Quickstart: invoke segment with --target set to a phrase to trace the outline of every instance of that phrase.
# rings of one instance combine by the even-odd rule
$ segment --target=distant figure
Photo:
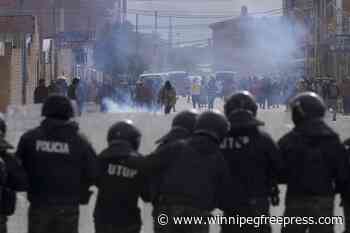
[[[59,77],[56,81],[56,84],[58,92],[57,94],[65,96],[69,95],[68,94],[68,85],[66,79],[60,78]]]
[[[200,98],[201,90],[200,80],[196,79],[194,79],[192,85],[191,89],[192,99],[193,108],[195,109],[197,105],[199,107]]]
[[[175,106],[176,102],[176,91],[169,81],[166,81],[165,85],[162,88],[159,93],[159,104],[160,102],[161,106],[164,106],[164,110],[165,114],[169,114],[172,108]]]
[[[152,95],[152,91],[151,87],[147,85],[143,82],[142,81],[138,83],[137,82],[136,90],[136,94],[135,98],[136,104],[139,108],[143,108],[150,109],[152,105],[152,101],[153,97]]]
[[[76,91],[79,84],[79,80],[80,81],[78,78],[74,78],[72,81],[72,82],[68,89],[68,97],[72,100],[76,100]]]
[[[43,103],[45,101],[49,94],[49,90],[48,87],[46,87],[44,78],[39,80],[39,84],[36,88],[34,92],[34,103],[36,104]]]
[[[237,88],[235,83],[234,82],[229,80],[225,80],[224,82],[223,80],[223,90],[222,88],[223,98],[226,103],[226,101],[233,93],[234,93]]]
[[[216,98],[217,92],[217,87],[215,78],[212,77],[210,81],[208,83],[208,106],[209,110],[212,110],[214,107],[214,103]]]
[[[75,95],[76,93],[76,101],[78,109],[78,113],[80,117],[82,113],[85,105],[85,103],[89,101],[88,99],[89,95],[89,85],[86,80],[80,80],[76,88]]]
[[[200,89],[199,106],[200,110],[202,108],[205,108],[208,103],[208,89],[206,81],[202,77]]]
[[[105,101],[107,99],[112,99],[114,92],[114,90],[112,86],[112,81],[109,79],[103,79],[102,85],[100,87],[98,91],[98,101],[100,105],[100,111],[102,112],[106,112],[108,111],[108,107]]]
[[[332,113],[332,120],[335,121],[336,121],[336,119],[338,108],[338,99],[340,95],[340,92],[337,83],[336,84],[335,80],[332,80],[328,86],[328,100],[327,104],[329,109],[331,109]]]
[[[55,80],[51,80],[50,85],[48,87],[48,94],[49,96],[53,95],[57,95],[59,92],[57,84]]]

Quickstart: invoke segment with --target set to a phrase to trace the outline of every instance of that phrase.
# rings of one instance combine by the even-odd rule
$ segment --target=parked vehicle
[[[139,81],[144,83],[144,85],[151,88],[153,92],[157,95],[160,89],[164,83],[166,79],[167,75],[164,73],[150,73],[148,74],[144,74],[140,75],[139,80]]]

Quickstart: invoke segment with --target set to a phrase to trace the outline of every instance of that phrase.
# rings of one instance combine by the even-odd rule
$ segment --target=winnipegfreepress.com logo
[[[238,215],[234,216],[220,216],[222,215],[204,217],[200,216],[182,216],[170,217],[166,214],[163,213],[158,216],[157,220],[159,225],[165,226],[169,224],[180,225],[219,225],[239,225],[241,228],[245,225],[252,225],[256,228],[259,228],[260,226],[269,224],[270,225],[282,225],[282,227],[293,224],[302,225],[337,225],[344,224],[344,220],[342,216],[321,217],[317,218],[313,217],[305,217],[299,216],[295,217],[273,216],[268,216],[264,215],[256,217],[243,217]]]

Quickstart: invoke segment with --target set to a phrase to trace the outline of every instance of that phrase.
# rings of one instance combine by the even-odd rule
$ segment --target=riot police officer
[[[17,150],[17,155],[22,161],[24,168],[28,174],[29,186],[27,193],[27,197],[30,203],[28,233],[78,233],[79,204],[87,204],[91,193],[88,188],[94,184],[97,171],[97,164],[96,155],[90,143],[83,137],[79,131],[78,124],[70,120],[73,116],[73,108],[68,98],[64,96],[52,95],[45,102],[42,109],[42,114],[45,118],[38,127],[28,131],[21,138]]]
[[[179,113],[175,116],[172,122],[171,128],[169,132],[158,140],[156,142],[159,146],[160,147],[169,143],[176,141],[176,140],[185,139],[191,136],[193,132],[197,117],[198,117],[198,112],[194,109],[192,110],[186,110]]]
[[[205,112],[199,115],[194,128],[194,135],[186,140],[180,140],[166,145],[162,147],[153,154],[149,156],[148,160],[153,168],[152,171],[156,171],[161,180],[157,189],[157,199],[154,203],[154,208],[153,215],[155,219],[154,224],[155,233],[170,232],[186,232],[207,233],[209,230],[209,224],[198,224],[178,225],[172,222],[173,217],[180,216],[208,216],[211,210],[218,207],[225,197],[221,196],[226,192],[229,176],[228,167],[220,153],[219,145],[226,134],[228,130],[229,125],[224,116],[216,112]],[[162,214],[166,214],[171,221],[165,227],[159,223],[158,218]]]
[[[157,147],[155,151],[159,150],[163,147],[179,140],[184,140],[192,136],[194,129],[195,124],[198,116],[198,112],[194,109],[192,110],[185,110],[179,113],[174,117],[172,122],[170,131],[165,135],[156,141]],[[158,174],[152,175],[152,173],[148,179],[149,181],[148,192],[149,196],[152,203],[156,202],[158,198],[157,196],[158,192],[157,188],[158,188],[162,178]]]
[[[341,195],[343,209],[344,213],[345,223],[345,229],[344,233],[350,233],[350,191],[350,182],[349,177],[345,187],[342,194]],[[348,170],[350,170],[349,168],[350,164],[350,138],[346,140],[345,139],[344,146],[345,144],[346,153],[346,157],[347,157],[349,162],[347,163],[348,167]]]
[[[141,197],[147,201],[148,199],[146,192],[145,185],[146,181],[144,176],[138,169],[130,167],[126,161],[131,157],[137,160],[141,160],[142,158],[138,151],[140,145],[141,133],[133,124],[130,120],[115,123],[109,130],[107,138],[108,144],[108,148],[103,151],[99,156],[99,176],[97,180],[97,184],[99,191],[95,208],[94,216],[96,233],[109,233],[116,232],[135,233],[140,232],[141,226],[141,220],[140,211],[138,207],[138,198]]]
[[[0,114],[0,180],[0,233],[7,233],[7,221],[8,217],[14,214],[16,203],[16,192],[23,191],[27,188],[27,182],[26,175],[18,160],[11,153],[7,152],[13,148],[5,139],[7,129],[5,121]]]
[[[224,205],[224,214],[228,216],[233,216],[254,217],[264,215],[269,216],[269,197],[274,205],[279,205],[278,179],[282,166],[282,162],[276,144],[268,134],[258,127],[265,124],[256,118],[258,107],[253,96],[247,91],[240,91],[229,97],[224,107],[225,113],[230,123],[231,127],[226,137],[221,145],[221,150],[225,158],[229,165],[231,175],[230,188],[228,191],[231,197]],[[256,232],[262,232],[267,233],[271,231],[270,225],[263,225],[258,228],[251,225],[246,225],[241,228],[237,225],[222,225],[222,232],[247,232],[251,233]]]
[[[295,125],[294,129],[281,138],[279,142],[280,151],[284,160],[285,168],[281,181],[287,185],[286,201],[286,208],[284,216],[288,217],[295,216],[312,218],[316,223],[320,217],[333,216],[333,202],[335,193],[344,189],[344,183],[347,178],[347,162],[344,151],[344,147],[341,143],[338,135],[323,120],[326,111],[326,107],[321,97],[312,92],[306,92],[298,95],[291,100],[290,107],[292,115],[292,119]],[[311,222],[304,224],[291,224],[282,229],[282,233],[303,233],[307,232],[328,233],[333,232],[333,226],[330,224],[326,225],[314,224]]]

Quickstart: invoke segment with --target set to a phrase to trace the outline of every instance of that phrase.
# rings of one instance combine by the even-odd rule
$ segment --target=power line
[[[207,16],[205,15],[213,16],[224,17],[228,16],[232,16],[232,13],[236,13],[236,14],[240,15],[241,11],[220,12],[202,12],[204,11],[198,12],[191,12],[185,11],[186,14],[184,14],[184,11],[163,10],[162,10],[157,10],[158,11],[160,15],[169,14],[181,15],[186,16]],[[277,9],[273,9],[269,10],[252,12],[248,13],[248,15],[261,14],[267,14],[272,12],[281,11],[283,10],[283,8],[279,8]],[[136,11],[142,13],[151,13],[155,11],[155,10],[149,10],[131,9],[127,9],[131,11]]]
[[[222,15],[204,14],[192,14],[186,13],[188,14],[184,14],[174,13],[176,12],[168,13],[172,11],[157,11],[158,13],[158,17],[170,17],[186,19],[218,19],[231,18],[239,16],[239,14],[234,15],[236,14],[225,15],[221,14]],[[128,13],[133,14],[137,14],[145,16],[153,16],[155,11],[147,10],[128,9]],[[278,9],[274,9],[266,11],[256,12],[249,13],[248,15],[265,15],[282,13],[283,9],[284,8],[280,8]]]
[[[227,12],[216,12],[213,14],[215,12],[200,12],[200,14],[197,12],[186,12],[186,13],[178,11],[163,10],[158,12],[158,17],[169,17],[185,19],[226,19],[236,17],[241,14],[237,11],[232,11],[233,15]],[[21,14],[26,13],[35,15],[36,14],[53,14],[49,9],[42,9],[38,10],[34,9],[22,9],[20,10],[7,10],[3,12],[0,10],[1,13],[10,14]],[[88,15],[92,13],[101,12],[107,12],[108,9],[96,11],[93,7],[82,7],[77,9],[68,9],[64,8],[64,12],[67,14],[83,13],[84,15]],[[127,9],[127,13],[140,15],[145,16],[154,16],[154,10]],[[282,12],[283,8],[275,9],[264,11],[252,12],[247,15],[262,15],[277,14]],[[103,15],[99,14],[101,16],[108,16],[110,13],[104,13]]]

